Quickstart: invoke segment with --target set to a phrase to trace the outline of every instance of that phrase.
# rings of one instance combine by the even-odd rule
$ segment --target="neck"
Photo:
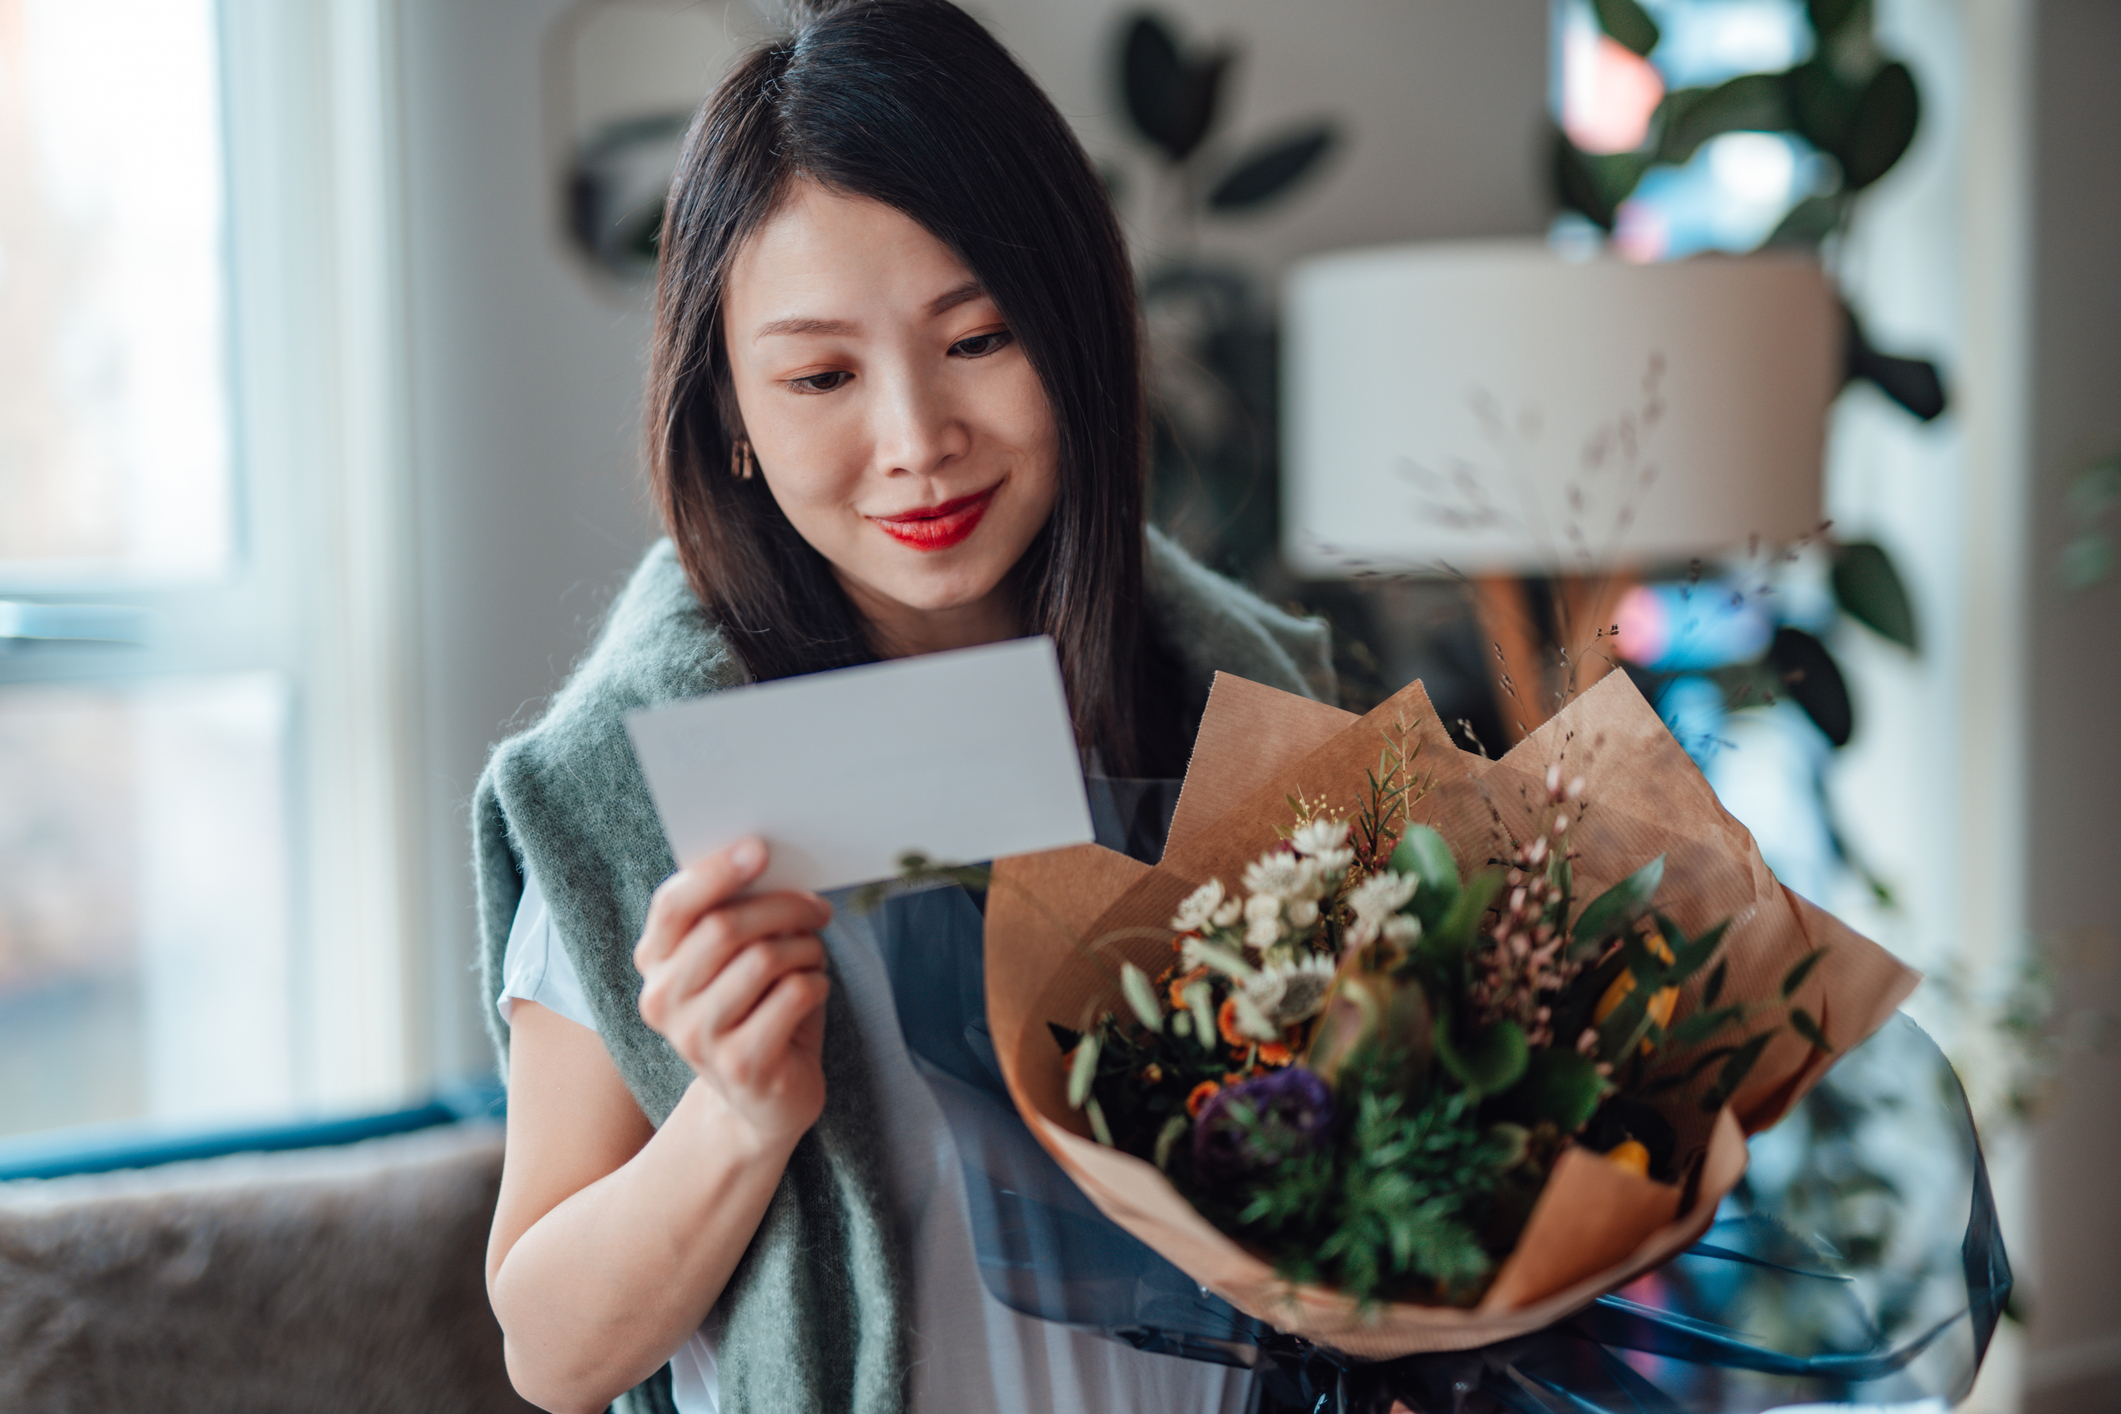
[[[855,581],[842,576],[842,585],[866,622],[875,648],[885,658],[898,658],[976,646],[1019,637],[1023,632],[1011,580],[1007,578],[979,601],[946,609],[917,609],[887,598]]]

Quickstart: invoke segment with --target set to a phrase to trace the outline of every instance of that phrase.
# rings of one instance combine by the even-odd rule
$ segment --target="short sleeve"
[[[495,1002],[504,1021],[510,1018],[515,1000],[528,1000],[591,1030],[597,1029],[583,986],[562,943],[537,879],[525,869],[523,890],[504,950],[502,989]]]

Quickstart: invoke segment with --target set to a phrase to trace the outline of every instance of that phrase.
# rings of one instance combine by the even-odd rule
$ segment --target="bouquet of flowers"
[[[1033,1132],[1103,1212],[1211,1290],[1280,1328],[1368,1358],[1479,1345],[1542,1326],[1690,1244],[1744,1170],[1746,1136],[1778,1119],[1844,1050],[1882,1023],[1916,980],[1884,952],[1776,884],[1747,836],[1625,678],[1608,678],[1499,762],[1454,749],[1417,683],[1362,719],[1227,676],[1217,681],[1161,862],[1154,869],[1093,846],[1001,861],[987,911],[988,1016],[1010,1092]]]

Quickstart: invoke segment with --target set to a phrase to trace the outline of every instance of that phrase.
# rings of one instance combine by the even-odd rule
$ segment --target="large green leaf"
[[[1462,1042],[1453,1041],[1450,1016],[1438,1016],[1433,1033],[1436,1059],[1468,1089],[1484,1094],[1498,1094],[1511,1088],[1524,1074],[1530,1054],[1525,1032],[1514,1023],[1506,1020],[1495,1023]]]
[[[1909,148],[1919,125],[1920,105],[1915,80],[1905,64],[1896,61],[1882,66],[1867,83],[1856,103],[1846,138],[1838,154],[1848,189],[1859,190],[1881,179]]]
[[[1552,177],[1556,202],[1565,209],[1578,212],[1600,228],[1610,232],[1614,226],[1618,207],[1633,191],[1653,159],[1646,151],[1605,155],[1587,153],[1576,147],[1558,128],[1553,131]]]
[[[1663,971],[1663,985],[1677,986],[1684,983],[1716,957],[1730,924],[1729,918],[1719,922],[1697,937],[1689,939],[1668,916],[1660,912],[1657,916],[1657,924],[1673,953],[1673,960]]]
[[[1572,936],[1572,951],[1588,952],[1647,912],[1662,881],[1666,857],[1661,854],[1614,885],[1585,907],[1576,922]]]
[[[1176,37],[1157,17],[1145,13],[1136,16],[1126,30],[1121,59],[1121,87],[1128,115],[1140,133],[1176,163],[1191,155],[1206,137],[1215,119],[1223,76],[1234,55],[1227,50],[1216,50],[1195,61],[1183,55]]]
[[[1808,16],[1819,39],[1823,41],[1829,38],[1860,11],[1860,0],[1807,0]]]
[[[1530,1125],[1551,1121],[1564,1134],[1574,1134],[1591,1118],[1608,1086],[1590,1058],[1569,1050],[1545,1049],[1531,1053],[1523,1077],[1500,1100],[1505,1113]]]
[[[1830,235],[1839,229],[1848,209],[1847,199],[1837,193],[1807,197],[1793,206],[1763,243],[1766,248],[1796,248],[1815,249]]]
[[[1841,544],[1836,548],[1831,580],[1836,600],[1848,614],[1883,636],[1911,650],[1918,650],[1917,627],[1910,598],[1893,562],[1885,550],[1874,542],[1859,541]]]
[[[1684,165],[1707,140],[1730,131],[1780,131],[1793,125],[1783,74],[1749,74],[1737,76],[1712,88],[1679,90],[1668,95],[1663,106],[1664,122],[1656,156],[1660,162]]]
[[[1602,29],[1617,42],[1639,56],[1648,56],[1662,37],[1659,26],[1636,0],[1593,0],[1593,9]]]
[[[1456,859],[1446,841],[1432,828],[1419,824],[1406,827],[1391,857],[1390,867],[1399,873],[1412,875],[1421,881],[1411,907],[1426,931],[1437,927],[1460,893],[1460,883]]]
[[[1258,145],[1235,161],[1212,186],[1206,199],[1210,209],[1220,211],[1244,210],[1267,203],[1291,189],[1334,145],[1338,137],[1331,123],[1313,123]]]
[[[1790,70],[1785,79],[1785,92],[1796,131],[1819,150],[1835,155],[1838,161],[1853,122],[1861,89],[1852,85],[1821,55]]]
[[[1468,880],[1435,927],[1426,929],[1416,949],[1416,956],[1441,978],[1454,984],[1459,979],[1464,957],[1474,942],[1483,917],[1503,886],[1503,873],[1498,870],[1485,870]]]
[[[1784,693],[1797,702],[1836,749],[1847,744],[1853,732],[1853,708],[1842,673],[1823,643],[1802,629],[1786,626],[1778,629],[1768,653],[1781,677]]]
[[[1667,1032],[1667,1044],[1675,1048],[1689,1047],[1714,1038],[1723,1028],[1742,1020],[1745,1010],[1743,1005],[1731,1005],[1695,1012],[1675,1025]]]

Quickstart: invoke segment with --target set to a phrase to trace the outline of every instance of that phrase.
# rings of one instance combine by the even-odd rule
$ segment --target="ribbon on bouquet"
[[[1702,1239],[1680,1256],[1544,1331],[1474,1350],[1367,1362],[1278,1331],[1223,1302],[1100,1213],[1036,1141],[1012,1105],[986,1024],[981,901],[952,886],[896,895],[868,917],[892,981],[902,1033],[957,1142],[981,1280],[996,1299],[1021,1313],[1097,1332],[1145,1350],[1259,1370],[1265,1407],[1346,1414],[1386,1414],[1397,1402],[1421,1414],[1701,1414],[1820,1402],[1955,1402],[1966,1395],[2012,1286],[1979,1142],[1957,1078],[1934,1042],[1903,1014],[1848,1053],[1782,1123],[1752,1139],[1750,1169]],[[1146,860],[1157,858],[1179,783],[1092,780],[1090,795],[1100,843]]]

